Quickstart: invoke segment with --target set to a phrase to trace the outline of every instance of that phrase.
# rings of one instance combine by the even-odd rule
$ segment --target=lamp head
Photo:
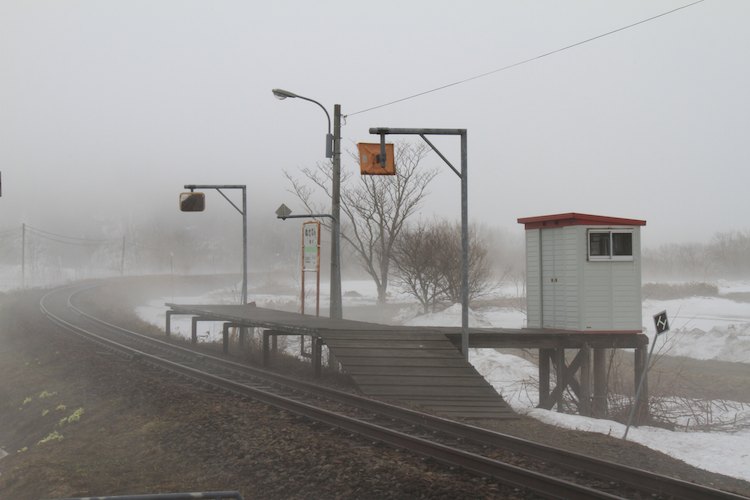
[[[297,95],[291,92],[281,89],[272,89],[272,92],[277,99],[282,100],[288,98],[294,98],[298,97]]]

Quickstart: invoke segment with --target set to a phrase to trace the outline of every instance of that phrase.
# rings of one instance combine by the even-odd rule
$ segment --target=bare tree
[[[437,253],[441,251],[438,236],[434,228],[421,223],[414,228],[404,230],[396,242],[393,253],[394,277],[401,289],[416,298],[422,306],[424,313],[434,310],[446,287],[445,279],[439,267],[439,259]]]
[[[457,303],[461,301],[461,235],[459,225],[444,221],[429,226],[421,224],[414,228],[405,230],[401,235],[393,253],[395,270],[394,278],[401,284],[402,290],[417,298],[426,313],[439,302]],[[469,229],[469,299],[473,300],[486,294],[495,287],[487,257],[488,253],[487,247],[479,236],[475,227]]]
[[[710,244],[708,252],[713,261],[716,261],[721,268],[720,270],[724,276],[746,276],[750,274],[750,232],[732,231],[729,232],[717,233]]]
[[[341,205],[342,217],[341,238],[352,246],[362,266],[376,284],[379,304],[385,303],[387,295],[389,272],[394,243],[404,227],[405,222],[412,216],[427,193],[426,189],[438,171],[434,168],[420,168],[419,164],[431,150],[424,144],[397,143],[395,150],[396,176],[360,176],[357,180],[342,170],[341,183]],[[324,209],[319,201],[316,205],[315,194],[322,194],[329,200],[331,196],[332,164],[328,163],[317,163],[315,168],[302,168],[303,179],[297,179],[287,172],[284,173],[291,185],[290,191],[313,213]],[[356,160],[356,154],[351,157]]]
[[[442,222],[437,228],[439,236],[441,250],[439,254],[439,266],[443,273],[446,281],[445,298],[451,303],[461,303],[462,274],[461,255],[462,249],[460,224],[456,223]],[[496,286],[490,278],[491,274],[490,265],[487,258],[488,254],[487,247],[481,239],[475,226],[470,226],[469,231],[469,271],[468,282],[469,288],[468,293],[470,301],[486,295]]]

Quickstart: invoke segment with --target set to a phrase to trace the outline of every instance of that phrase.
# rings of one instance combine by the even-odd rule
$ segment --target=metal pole
[[[300,260],[301,262],[301,292],[300,296],[301,302],[301,314],[304,315],[305,313],[305,263],[305,223],[302,226],[302,233],[301,256]],[[301,337],[301,341],[303,341],[305,337]]]
[[[626,440],[632,421],[636,408],[638,405],[641,391],[645,380],[646,380],[651,358],[658,336],[658,333],[654,338],[653,342],[646,361],[646,366],[642,373],[640,381],[635,397],[633,404],[630,411],[627,423],[626,430],[622,438],[624,440]]]
[[[334,104],[334,111],[333,141],[332,176],[332,205],[331,214],[333,219],[332,228],[331,263],[330,304],[329,318],[334,319],[342,319],[341,271],[340,268],[340,180],[341,130],[341,108],[340,104]]]
[[[26,224],[22,222],[22,228],[21,263],[21,289],[25,289],[25,258],[26,250],[25,252],[26,242]]]
[[[171,289],[172,301],[174,301],[174,266],[173,262],[174,258],[174,252],[170,252],[170,287]]]
[[[468,224],[468,188],[467,177],[468,173],[467,162],[467,131],[463,130],[460,135],[461,145],[461,208],[462,240],[462,289],[461,293],[462,297],[462,351],[464,358],[468,360],[468,330],[469,294],[468,290],[469,282],[469,247]]]
[[[247,292],[248,282],[247,264],[248,260],[247,249],[247,213],[246,186],[242,186],[242,213],[243,235],[243,274],[242,305],[246,305],[248,296]]]
[[[321,225],[319,221],[316,223],[317,231],[316,272],[316,317],[320,317],[320,249],[321,233],[320,229]]]
[[[120,268],[120,272],[121,276],[124,276],[125,257],[126,247],[126,237],[124,236],[123,235],[122,242],[121,263]]]
[[[243,252],[242,275],[243,273],[241,297],[240,301],[243,305],[247,305],[247,214],[247,206],[246,185],[214,185],[192,184],[187,184],[183,187],[192,191],[196,189],[214,189],[234,208],[242,215]],[[228,197],[223,193],[222,189],[241,189],[242,193],[242,209],[238,208],[236,204]]]

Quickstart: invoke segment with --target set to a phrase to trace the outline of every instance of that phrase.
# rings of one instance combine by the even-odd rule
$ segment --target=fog
[[[273,212],[282,201],[300,213],[282,173],[324,162],[326,119],[320,107],[298,99],[275,100],[270,89],[280,87],[321,102],[329,111],[339,102],[346,117],[342,132],[342,147],[352,151],[357,142],[375,142],[370,126],[468,129],[469,219],[522,236],[516,218],[560,212],[580,212],[648,220],[643,232],[643,247],[685,242],[707,242],[718,232],[747,229],[750,146],[746,138],[750,125],[749,3],[741,0],[707,1],[525,64],[370,111],[361,111],[531,59],[680,7],[689,1],[539,2],[479,1],[469,7],[446,1],[356,3],[339,1],[310,2],[82,1],[48,2],[11,0],[0,3],[0,168],[2,175],[0,230],[14,229],[25,223],[47,231],[82,237],[121,237],[136,228],[164,227],[215,234],[217,226],[239,232],[239,215],[217,194],[209,192],[207,214],[178,214],[176,201],[184,183],[247,184],[250,239],[284,223],[290,238],[297,238],[298,222],[276,222]],[[459,179],[433,154],[424,166],[440,168],[422,215],[457,219],[460,208]],[[447,136],[433,141],[456,165],[459,161],[459,139]],[[356,172],[357,167],[343,154],[343,169]]]

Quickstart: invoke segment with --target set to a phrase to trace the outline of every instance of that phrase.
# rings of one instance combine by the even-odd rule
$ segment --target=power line
[[[40,233],[51,236],[65,239],[81,241],[90,242],[95,242],[100,243],[105,242],[114,241],[114,239],[99,239],[78,237],[74,237],[48,231],[36,228],[27,224],[26,227],[28,229]]]
[[[29,234],[45,239],[45,240],[67,245],[89,247],[94,247],[102,245],[102,243],[92,242],[79,242],[62,239],[35,232],[36,231],[30,231]]]
[[[698,0],[691,3],[659,14],[613,30],[545,53],[480,74],[461,80],[392,101],[347,114],[344,118],[381,108],[442,90],[511,69],[572,48],[594,41],[660,18],[703,2],[704,0]]]
[[[106,243],[110,243],[116,241],[115,239],[97,239],[74,237],[58,234],[36,228],[32,226],[26,225],[26,229],[32,233],[44,238],[61,243],[73,245],[98,245]]]
[[[4,236],[4,235],[16,232],[20,234],[21,229],[19,228],[21,227],[17,227],[13,228],[10,228],[2,230],[0,230],[0,236]]]
[[[166,251],[169,249],[155,247],[153,246],[143,244],[136,241],[127,241],[128,246],[135,248],[140,248],[148,250],[160,252]]]

